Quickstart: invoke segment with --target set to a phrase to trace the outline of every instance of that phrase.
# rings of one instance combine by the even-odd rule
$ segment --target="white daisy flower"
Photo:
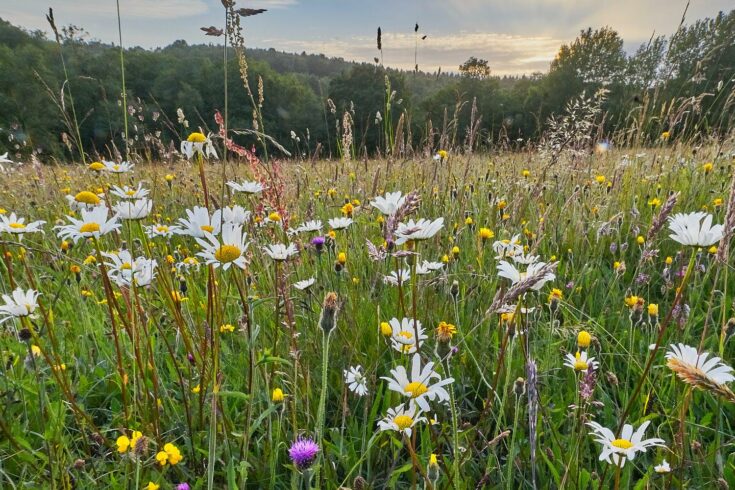
[[[177,222],[181,225],[175,229],[175,233],[183,235],[187,235],[196,238],[204,238],[207,233],[214,235],[218,235],[220,231],[221,220],[213,220],[210,215],[207,209],[196,205],[193,209],[187,209],[186,212],[188,219],[180,218]]]
[[[149,215],[152,209],[153,202],[149,199],[139,199],[137,200],[124,200],[114,205],[112,209],[120,219],[134,220],[143,219]]]
[[[532,277],[547,264],[543,262],[538,262],[529,264],[525,272],[521,272],[512,264],[504,260],[498,262],[497,268],[499,276],[509,279],[514,284],[520,282],[530,276]],[[538,291],[548,282],[553,280],[556,278],[555,274],[548,272],[545,276],[538,280],[535,284],[531,286],[531,289]]]
[[[577,351],[573,356],[571,353],[566,354],[564,365],[576,371],[586,373],[590,369],[595,369],[598,367],[599,363],[595,361],[595,357],[589,357],[586,351],[581,352]]]
[[[406,198],[400,191],[397,191],[392,193],[386,193],[385,196],[377,196],[370,204],[371,206],[379,210],[383,215],[390,216],[394,214],[404,203]]]
[[[14,213],[11,213],[10,216],[0,215],[0,232],[4,232],[18,235],[22,238],[23,235],[27,233],[39,232],[44,233],[40,227],[47,222],[43,221],[36,221],[25,223],[25,218],[19,217]]]
[[[130,187],[126,185],[122,187],[116,186],[112,186],[109,192],[113,195],[119,198],[124,199],[143,199],[147,197],[150,191],[142,187],[142,183],[139,183],[137,188]]]
[[[436,235],[443,226],[444,218],[441,217],[433,221],[422,219],[415,221],[411,219],[406,223],[399,223],[399,224],[395,232],[397,238],[395,243],[400,246],[408,241],[426,240]]]
[[[723,225],[719,224],[712,226],[713,215],[703,212],[694,212],[686,214],[678,213],[670,217],[668,227],[673,232],[669,237],[683,245],[707,247],[721,240],[723,235]]]
[[[242,206],[237,205],[233,206],[228,206],[214,211],[211,220],[212,222],[227,223],[232,223],[240,225],[243,225],[249,221],[251,216],[251,212],[246,210]]]
[[[427,275],[434,271],[441,270],[444,266],[444,264],[440,262],[432,262],[424,260],[424,261],[416,266],[416,275]]]
[[[201,238],[196,238],[196,240],[204,250],[196,255],[203,258],[207,264],[212,264],[216,267],[222,266],[225,271],[233,264],[242,269],[246,267],[247,261],[243,255],[249,246],[249,242],[246,241],[247,235],[242,230],[242,226],[230,223],[226,223],[222,227],[221,241],[208,231],[205,235],[206,240]]]
[[[81,219],[68,216],[67,219],[72,223],[67,225],[61,225],[54,227],[58,230],[58,236],[63,239],[70,238],[76,243],[80,238],[97,238],[117,229],[121,226],[117,219],[116,215],[108,220],[108,210],[106,206],[102,205],[89,210],[81,209]]]
[[[411,405],[406,409],[405,404],[395,408],[389,408],[387,412],[386,417],[378,422],[379,431],[394,430],[410,437],[412,433],[412,429],[416,423],[421,422],[427,423],[427,419],[423,417],[421,409],[415,405]]]
[[[253,181],[244,181],[241,183],[231,181],[226,183],[233,191],[240,192],[248,194],[256,194],[261,192],[264,190],[264,186],[261,183]]]
[[[345,382],[348,386],[349,390],[359,396],[363,396],[368,393],[367,380],[362,371],[362,366],[358,365],[343,371]]]
[[[279,243],[263,247],[263,249],[268,256],[277,261],[285,261],[294,256],[298,254],[298,250],[295,244],[292,243],[287,246]]]
[[[602,426],[596,422],[588,422],[587,425],[591,427],[593,431],[591,434],[595,437],[595,441],[602,445],[602,450],[599,460],[603,460],[611,464],[623,466],[627,460],[633,460],[638,452],[644,453],[648,447],[657,446],[663,446],[665,441],[659,438],[643,439],[644,433],[651,421],[647,421],[640,425],[638,429],[634,431],[633,426],[629,424],[625,424],[622,430],[620,438],[616,438],[612,431]]]
[[[112,262],[106,262],[108,277],[120,287],[129,287],[134,284],[143,287],[150,285],[155,277],[155,270],[157,263],[155,260],[139,257],[133,261],[132,256],[128,250],[122,250],[112,253],[106,252],[102,254]]]
[[[302,233],[311,232],[317,232],[321,231],[323,225],[321,220],[312,220],[304,223],[294,229],[290,229],[289,232],[290,235],[294,235]]]
[[[496,254],[496,259],[502,259],[506,257],[511,257],[523,253],[523,247],[520,241],[520,235],[516,234],[510,239],[495,241],[492,246],[493,249]]]
[[[149,225],[144,227],[146,235],[150,238],[160,237],[169,238],[173,235],[177,228],[178,227],[165,225],[158,223],[153,225]]]
[[[305,290],[311,287],[315,282],[315,278],[311,276],[311,278],[305,280],[299,281],[294,283],[293,286],[294,287],[299,290]]]
[[[662,463],[654,467],[654,471],[658,474],[665,474],[671,472],[671,468],[669,464],[666,460],[667,459],[663,459]]]
[[[513,254],[511,257],[516,264],[529,265],[533,264],[539,261],[540,256],[536,255],[527,255],[523,253]]]
[[[204,157],[218,159],[218,155],[211,139],[211,133],[202,141],[192,141],[186,140],[181,142],[180,149],[182,154],[184,154],[189,160],[196,154],[200,154]]]
[[[409,377],[405,367],[399,366],[390,371],[393,377],[384,377],[380,378],[389,382],[388,388],[409,397],[411,405],[417,404],[423,411],[428,412],[430,408],[428,401],[437,400],[444,403],[448,402],[450,398],[449,394],[444,387],[454,382],[454,378],[447,378],[442,380],[440,375],[433,370],[434,362],[428,362],[422,369],[420,354],[414,354],[412,361],[411,376]]]
[[[342,217],[337,218],[333,218],[328,220],[329,225],[331,229],[336,230],[345,229],[349,227],[353,222],[352,218]]]
[[[83,191],[73,195],[67,195],[66,198],[71,209],[75,211],[83,209],[91,209],[98,206],[104,205],[104,200],[100,197],[102,196],[89,191]]]
[[[135,165],[125,161],[118,164],[119,163],[108,161],[103,161],[104,166],[106,171],[113,173],[126,173],[132,170]]]
[[[414,320],[410,318],[404,318],[401,320],[394,318],[388,322],[392,330],[391,339],[392,347],[397,351],[406,354],[413,354],[419,350],[424,340],[428,338],[425,334],[420,321],[416,321],[414,326]],[[418,346],[416,340],[416,335],[418,332]]]
[[[37,300],[40,293],[32,289],[24,290],[19,287],[12,292],[12,295],[3,294],[2,298],[5,304],[0,306],[0,324],[12,318],[16,318],[25,317],[33,314],[38,305]]]
[[[677,345],[671,345],[669,350],[666,355],[667,362],[667,366],[676,372],[679,377],[686,382],[688,382],[688,378],[682,375],[682,367],[687,371],[694,371],[714,383],[720,385],[734,381],[733,368],[723,363],[719,357],[710,357],[710,354],[706,352],[699,354],[696,348],[680,343]]]
[[[393,271],[388,275],[384,276],[383,279],[385,284],[389,284],[393,286],[398,286],[403,284],[410,280],[410,269],[401,269],[403,270]]]
[[[188,272],[192,269],[199,270],[200,263],[195,257],[189,256],[191,257],[186,257],[175,265],[178,271]]]

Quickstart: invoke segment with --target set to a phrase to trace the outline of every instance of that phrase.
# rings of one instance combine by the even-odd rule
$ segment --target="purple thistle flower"
[[[293,463],[301,470],[308,468],[314,461],[320,449],[318,444],[313,439],[309,438],[300,437],[295,441],[293,442],[288,452]]]
[[[322,252],[321,251],[325,243],[325,238],[322,236],[316,236],[311,240],[311,244],[315,247],[318,252]]]
[[[191,487],[190,486],[188,483],[184,482],[185,483],[181,483],[176,486],[176,490],[190,490]]]

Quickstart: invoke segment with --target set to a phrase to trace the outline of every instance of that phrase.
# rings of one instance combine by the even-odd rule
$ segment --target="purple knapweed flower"
[[[318,444],[313,439],[309,438],[300,437],[295,441],[294,441],[288,451],[289,456],[294,464],[301,470],[308,468],[314,461],[320,449]]]

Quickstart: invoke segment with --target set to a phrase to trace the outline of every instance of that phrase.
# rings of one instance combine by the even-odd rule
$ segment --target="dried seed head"
[[[329,333],[336,327],[336,318],[339,307],[338,302],[338,295],[334,292],[328,292],[325,296],[319,323],[320,326],[324,332]]]

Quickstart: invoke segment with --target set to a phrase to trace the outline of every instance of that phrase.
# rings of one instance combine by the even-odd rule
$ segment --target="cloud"
[[[427,71],[434,71],[440,67],[445,71],[457,71],[459,65],[471,56],[487,59],[493,72],[498,75],[530,73],[547,70],[550,62],[554,57],[563,40],[545,36],[528,36],[483,32],[463,32],[463,33],[444,35],[428,35],[426,40],[418,39],[418,48],[417,59],[420,69]],[[370,62],[378,55],[375,38],[357,36],[343,39],[299,40],[277,39],[262,40],[260,44],[272,46],[285,51],[322,53],[326,55]],[[411,71],[414,66],[414,49],[416,45],[416,38],[411,34],[389,33],[383,35],[383,56],[386,65]]]
[[[197,16],[207,12],[209,7],[204,0],[125,0],[120,2],[121,17],[126,18],[167,19]],[[93,2],[64,2],[63,6],[58,7],[69,17],[79,13],[85,16],[98,16],[103,17],[116,16],[117,11],[115,1],[95,1]]]

